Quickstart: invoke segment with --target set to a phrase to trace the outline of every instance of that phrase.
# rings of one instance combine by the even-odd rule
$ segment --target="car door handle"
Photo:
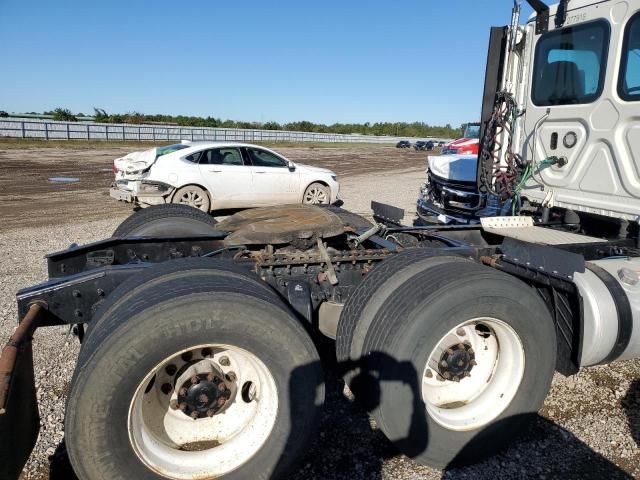
[[[255,171],[255,173],[268,173],[265,171]]]
[[[223,170],[215,169],[210,169],[207,171],[217,173],[221,173],[222,171]]]

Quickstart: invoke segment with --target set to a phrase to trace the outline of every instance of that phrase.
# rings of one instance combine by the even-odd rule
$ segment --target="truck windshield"
[[[465,129],[463,136],[465,138],[475,139],[479,139],[480,135],[480,125],[478,124],[468,124]]]

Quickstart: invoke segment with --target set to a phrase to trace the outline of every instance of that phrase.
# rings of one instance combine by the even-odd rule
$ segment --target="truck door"
[[[629,2],[596,2],[588,6],[568,10],[563,25],[552,7],[548,33],[536,34],[533,21],[527,25],[531,48],[524,120],[523,151],[526,159],[535,159],[536,163],[553,156],[566,158],[566,164],[541,168],[526,185],[523,195],[540,201],[552,199],[553,205],[617,217],[636,218],[640,209],[640,118],[637,114],[640,97],[640,22],[637,5],[634,9]]]

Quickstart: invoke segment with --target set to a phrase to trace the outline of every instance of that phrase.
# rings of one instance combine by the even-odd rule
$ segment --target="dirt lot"
[[[509,450],[478,465],[442,471],[417,465],[410,459],[398,453],[363,412],[343,396],[341,383],[328,368],[328,399],[318,440],[292,480],[323,479],[402,479],[406,480],[429,479],[561,478],[588,479],[640,478],[640,360],[586,369],[572,378],[555,377],[551,391],[533,427],[514,440]],[[0,143],[0,248],[3,254],[0,264],[0,342],[5,342],[14,326],[16,314],[14,295],[17,289],[46,279],[44,253],[67,247],[72,242],[84,243],[107,236],[131,212],[129,208],[108,198],[107,189],[112,176],[109,171],[112,159],[131,150],[130,146],[72,144],[73,148],[32,148],[25,150]],[[277,149],[294,160],[333,168],[340,176],[345,207],[366,214],[371,198],[389,202],[407,209],[407,219],[411,217],[417,190],[422,180],[426,154],[380,146],[285,146]],[[36,372],[42,427],[36,448],[23,475],[24,479],[73,478],[65,466],[65,457],[60,446],[64,437],[63,416],[65,398],[78,349],[77,341],[67,342],[64,329],[51,328],[37,331],[34,341]],[[78,184],[53,184],[46,181],[50,176],[73,176],[82,179]]]
[[[115,159],[141,147],[137,144],[116,146],[76,143],[72,144],[54,143],[54,147],[41,146],[42,142],[30,142],[27,148],[19,148],[21,143],[0,140],[0,217],[2,221],[2,229],[11,229],[58,224],[71,221],[104,219],[119,215],[125,215],[131,210],[126,205],[110,200],[109,187],[113,180],[112,165]],[[389,146],[369,145],[365,146],[343,145],[336,146],[326,145],[276,147],[278,151],[295,162],[329,168],[335,171],[342,177],[348,177],[363,171],[371,173],[387,170],[424,168],[426,153],[412,150],[402,150]],[[53,177],[68,177],[81,179],[76,183],[59,183],[48,181]]]

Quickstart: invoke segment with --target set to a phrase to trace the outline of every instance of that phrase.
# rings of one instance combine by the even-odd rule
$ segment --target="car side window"
[[[183,158],[186,160],[193,163],[198,163],[202,154],[202,151],[199,151],[185,157]]]
[[[610,30],[607,21],[596,21],[585,24],[549,32],[540,38],[536,47],[533,75],[532,96],[533,103],[538,106],[566,105],[591,103],[599,97],[603,90]]]
[[[640,100],[640,12],[634,15],[629,21],[625,30],[624,44],[621,62],[621,70],[619,78],[618,91],[621,98],[628,101],[636,101]]]
[[[200,158],[200,164],[213,165],[229,165],[242,166],[244,163],[239,149],[235,148],[222,148],[216,149],[206,150]]]
[[[252,165],[256,166],[265,167],[287,167],[287,162],[283,159],[269,152],[259,149],[251,148],[247,148],[246,150],[248,154],[251,161]]]

